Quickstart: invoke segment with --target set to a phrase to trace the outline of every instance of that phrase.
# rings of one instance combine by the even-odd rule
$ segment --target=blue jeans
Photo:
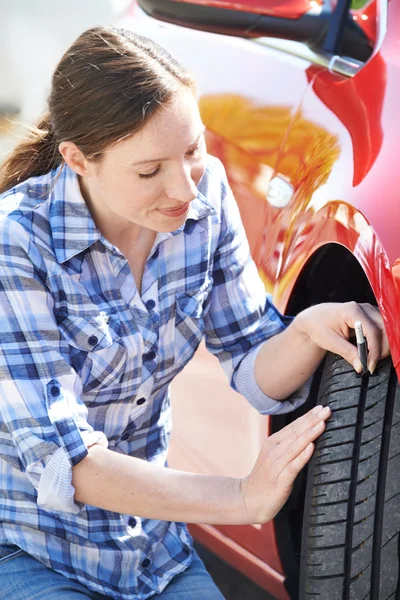
[[[0,600],[84,600],[89,598],[93,600],[105,600],[109,597],[91,591],[76,581],[69,579],[47,567],[16,546],[0,546]],[[195,553],[190,567],[180,574],[174,577],[161,594],[155,595],[153,599],[170,600],[225,600],[212,580],[199,556]]]

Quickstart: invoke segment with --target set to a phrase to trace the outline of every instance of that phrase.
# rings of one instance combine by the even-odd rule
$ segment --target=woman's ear
[[[64,160],[67,165],[76,173],[80,176],[87,176],[91,174],[90,169],[89,163],[80,149],[76,145],[75,143],[69,141],[65,141],[60,143],[58,149]]]

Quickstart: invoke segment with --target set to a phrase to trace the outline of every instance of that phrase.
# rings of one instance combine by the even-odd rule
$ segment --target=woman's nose
[[[166,192],[169,198],[185,203],[193,201],[196,197],[198,192],[197,187],[192,177],[192,170],[188,167],[183,167],[170,176],[171,178],[167,186]]]

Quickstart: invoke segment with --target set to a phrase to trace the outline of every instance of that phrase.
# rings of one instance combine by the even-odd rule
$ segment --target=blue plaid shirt
[[[263,395],[254,379],[254,360],[262,342],[286,327],[283,319],[267,297],[250,254],[245,233],[221,163],[211,157],[185,224],[173,233],[158,233],[145,266],[141,294],[137,289],[126,258],[99,232],[81,195],[77,176],[67,167],[25,181],[1,196],[0,208],[0,541],[15,544],[49,567],[99,593],[126,600],[143,599],[161,592],[174,575],[185,570],[191,561],[192,543],[185,524],[151,520],[75,503],[70,469],[84,458],[91,443],[107,444],[109,449],[161,465],[165,465],[171,424],[169,385],[193,355],[204,335],[208,349],[219,358],[232,386],[247,397],[260,412],[271,413],[291,411],[306,399],[306,388],[282,403]]]

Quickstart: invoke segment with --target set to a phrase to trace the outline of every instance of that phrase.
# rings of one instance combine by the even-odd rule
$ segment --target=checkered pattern
[[[292,410],[294,404],[270,401],[255,385],[252,363],[260,344],[285,326],[278,312],[269,301],[250,256],[245,234],[221,164],[211,157],[185,224],[173,233],[158,233],[144,270],[141,296],[123,254],[98,231],[81,195],[77,176],[66,167],[22,183],[1,197],[0,212],[0,539],[14,543],[48,566],[98,592],[125,600],[147,598],[162,590],[174,575],[184,570],[191,562],[191,540],[185,525],[123,515],[75,503],[70,469],[87,455],[89,445],[98,442],[118,451],[164,466],[171,425],[169,383],[191,358],[204,335],[208,349],[219,359],[232,385],[244,394],[249,379],[260,411]]]

